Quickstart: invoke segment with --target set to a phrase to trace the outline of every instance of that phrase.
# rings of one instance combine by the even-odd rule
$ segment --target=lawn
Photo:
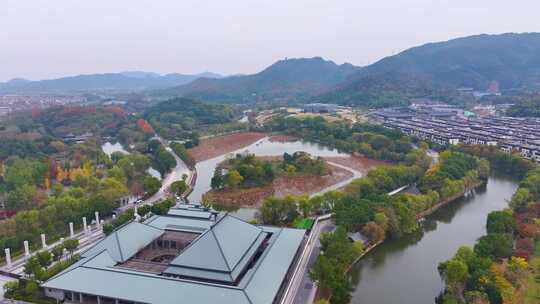
[[[314,223],[314,220],[309,218],[305,218],[301,219],[298,219],[294,221],[293,226],[296,228],[300,229],[304,229],[308,230],[311,229]]]

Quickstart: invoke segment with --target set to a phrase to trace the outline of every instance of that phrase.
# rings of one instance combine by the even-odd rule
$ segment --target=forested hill
[[[190,83],[162,93],[175,94],[211,101],[236,102],[275,101],[280,100],[303,100],[320,93],[343,81],[350,75],[359,69],[351,64],[338,65],[331,61],[325,60],[319,57],[312,58],[286,59],[275,63],[258,73],[250,75],[235,76],[218,79],[201,78]]]
[[[133,72],[112,73],[80,75],[47,80],[32,81],[21,79],[15,79],[4,83],[0,83],[0,94],[27,93],[55,93],[78,92],[113,91],[138,91],[146,89],[166,88],[188,83],[200,77],[212,77],[216,78],[221,76],[217,74],[209,73],[194,74],[192,75],[175,73],[171,74],[161,75],[154,73],[133,71]]]
[[[334,101],[344,103],[375,105],[379,104],[395,103],[411,97],[422,97],[428,95],[444,95],[460,87],[468,87],[483,91],[494,81],[498,82],[501,90],[522,87],[540,87],[540,33],[533,33],[515,34],[511,33],[498,35],[479,35],[455,39],[443,42],[431,43],[406,50],[394,56],[387,57],[373,64],[359,70],[346,81],[338,85],[332,90],[318,97],[322,101]]]
[[[165,138],[179,140],[186,139],[190,139],[194,133],[204,133],[210,126],[223,125],[235,122],[240,113],[237,113],[233,107],[226,105],[205,103],[187,98],[174,98],[157,104],[148,108],[144,114],[145,119],[148,120],[158,133]]]

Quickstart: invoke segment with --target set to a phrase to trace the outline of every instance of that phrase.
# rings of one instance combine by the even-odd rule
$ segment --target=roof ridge
[[[185,252],[190,248],[196,244],[203,236],[210,232],[210,229],[209,229],[200,234],[194,239],[184,248],[178,253],[177,257],[181,255]]]
[[[114,232],[115,238],[117,243],[120,256],[121,261],[124,262],[124,258],[122,250],[121,245],[119,238],[118,231],[116,231]]]
[[[170,277],[158,275],[153,273],[145,272],[139,272],[119,267],[113,267],[109,268],[107,267],[85,266],[78,266],[81,268],[92,270],[108,272],[120,273],[133,276],[162,280],[187,283],[191,284],[200,285],[211,286],[219,288],[234,290],[242,290],[244,289],[234,285],[230,285],[220,284],[202,281],[179,278]]]
[[[246,251],[244,251],[244,252],[233,267],[234,270],[242,260],[248,253],[251,248],[252,248],[259,238],[264,232],[265,231],[260,231],[254,239],[250,244],[250,245]]]
[[[227,212],[226,216],[233,218],[242,222],[248,224],[253,227],[260,230],[261,232],[264,231],[262,228],[256,225],[250,223],[238,217],[228,213]]]
[[[223,259],[224,260],[228,270],[229,270],[229,274],[232,270],[230,266],[224,253],[220,243],[217,237],[214,232],[213,227],[210,230],[214,238]]]
[[[241,289],[246,298],[250,304],[253,304],[253,302],[250,298],[245,289],[246,288],[243,288]]]
[[[267,256],[270,251],[270,249],[274,246],[278,239],[284,229],[285,228],[280,228],[278,232],[276,234],[276,240],[275,238],[274,242],[270,243],[267,249],[261,257],[260,256],[259,262],[254,265],[254,272],[256,272],[262,263],[261,261]],[[251,282],[254,276],[255,275],[251,275],[248,279],[247,277],[247,281],[244,286],[243,290],[245,290]]]

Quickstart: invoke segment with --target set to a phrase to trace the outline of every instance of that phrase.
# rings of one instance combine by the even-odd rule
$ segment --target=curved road
[[[192,177],[192,172],[184,162],[180,158],[169,146],[167,141],[160,137],[156,135],[153,139],[157,139],[174,158],[176,161],[176,166],[162,181],[162,185],[158,191],[144,202],[144,204],[152,204],[161,201],[167,194],[166,192],[172,183],[176,181],[181,180],[183,175],[186,174],[188,177],[187,182],[189,185],[189,181]]]
[[[320,234],[324,232],[329,232],[334,230],[335,226],[331,220],[329,215],[321,217],[326,219],[318,221],[311,231],[312,236],[310,237],[311,241],[308,241],[301,257],[298,262],[298,266],[289,284],[289,289],[285,296],[280,303],[284,304],[312,304],[317,290],[315,283],[309,278],[309,271],[312,267],[320,253]],[[361,172],[334,162],[327,161],[328,164],[350,171],[354,176],[346,180],[328,187],[309,196],[311,197],[321,195],[327,192],[339,189],[350,183],[354,180],[363,176]]]

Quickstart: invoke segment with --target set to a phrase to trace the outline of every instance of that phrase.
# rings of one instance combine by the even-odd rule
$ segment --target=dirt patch
[[[211,190],[204,195],[206,201],[207,200],[224,206],[237,207],[260,207],[264,199],[270,196],[283,197],[287,195],[313,194],[335,184],[351,178],[354,175],[349,171],[329,164],[330,173],[323,176],[301,176],[295,177],[283,176],[277,177],[269,186],[255,188],[234,190]]]
[[[269,137],[269,141],[272,142],[294,142],[300,140],[297,137],[288,135],[273,135]]]
[[[229,153],[247,146],[267,136],[265,135],[267,134],[255,132],[247,132],[243,133],[238,133],[206,139],[203,139],[198,146],[188,150],[189,154],[198,162],[210,159],[224,154]]]
[[[360,155],[354,155],[347,157],[322,157],[327,161],[333,162],[355,170],[365,174],[371,170],[380,166],[391,165],[387,162],[378,160],[370,159]]]

